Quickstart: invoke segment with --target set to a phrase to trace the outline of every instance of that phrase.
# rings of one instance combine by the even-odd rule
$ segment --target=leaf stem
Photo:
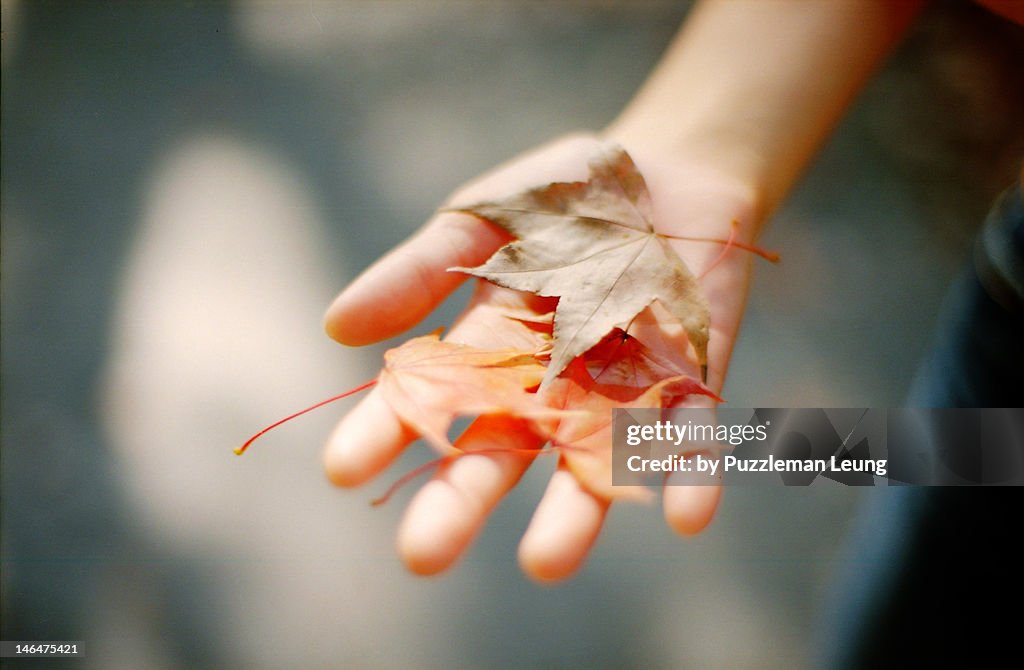
[[[729,239],[710,238],[686,236],[680,236],[662,233],[656,233],[661,236],[670,239],[692,242],[699,242],[719,244],[727,247],[735,247],[755,254],[773,263],[779,262],[780,256],[777,252],[771,251],[755,245],[735,240],[735,227],[739,223],[733,220],[733,227]]]
[[[373,386],[378,382],[376,378],[361,385],[337,395],[329,398],[292,414],[264,428],[252,436],[241,446],[234,450],[235,455],[242,455],[254,441],[269,431],[291,420],[330,403],[343,399],[367,389]]]

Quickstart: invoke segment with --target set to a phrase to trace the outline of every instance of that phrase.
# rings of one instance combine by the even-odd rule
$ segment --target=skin
[[[766,217],[783,198],[861,86],[910,25],[921,4],[915,0],[837,0],[833,2],[798,0],[709,0],[698,5],[657,68],[619,118],[601,134],[627,148],[651,190],[657,230],[670,235],[727,239],[733,221],[739,221],[738,240],[754,242]],[[329,336],[346,345],[363,345],[394,336],[414,326],[466,279],[447,267],[480,265],[509,238],[492,225],[462,214],[442,213],[432,218],[418,233],[374,264],[341,293],[328,310],[324,324]],[[410,571],[432,575],[453,565],[469,546],[500,499],[516,484],[530,462],[529,455],[488,453],[466,456],[441,469],[413,498],[398,531],[398,551]],[[597,538],[610,503],[586,491],[561,465],[554,475],[519,546],[519,561],[525,573],[539,581],[563,580],[579,569]],[[380,473],[417,436],[404,426],[374,390],[339,423],[324,451],[324,466],[331,481],[340,486],[358,486]],[[447,202],[453,206],[511,194],[527,185],[583,178],[596,138],[582,135],[563,138],[518,158],[458,190]],[[739,327],[751,277],[752,258],[735,250],[700,281],[711,306],[708,386],[720,393]],[[503,289],[482,288],[448,337],[471,344],[498,346],[512,336],[486,316],[488,305],[519,305],[543,314],[552,304]],[[720,487],[665,486],[662,499],[667,525],[684,536],[702,531],[712,519],[721,495]],[[479,418],[456,443],[466,450],[497,447],[534,448],[541,442],[524,423],[509,418]],[[698,276],[722,251],[716,245],[674,242],[677,252]]]

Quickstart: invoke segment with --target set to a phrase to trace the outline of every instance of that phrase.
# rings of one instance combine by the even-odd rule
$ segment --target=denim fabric
[[[883,487],[870,490],[852,533],[836,595],[828,612],[815,667],[844,668],[916,667],[973,661],[971,665],[1019,655],[1019,608],[1022,603],[1017,556],[1013,549],[1020,534],[1020,490],[959,487]],[[977,239],[971,261],[954,283],[943,306],[933,346],[921,364],[908,399],[909,407],[1021,407],[1024,385],[1024,205],[1019,185],[998,199]],[[997,612],[996,603],[1007,606],[1009,614]]]
[[[1019,186],[1003,195],[991,212],[976,242],[972,261],[957,279],[947,297],[939,322],[936,339],[931,350],[920,367],[909,397],[909,406],[934,407],[1019,407],[1024,405],[1024,384],[1021,377],[1024,370],[1024,204]]]

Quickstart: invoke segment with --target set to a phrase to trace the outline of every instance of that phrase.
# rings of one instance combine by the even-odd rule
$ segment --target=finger
[[[682,535],[693,535],[702,531],[711,521],[718,507],[722,491],[721,484],[695,485],[683,485],[673,484],[673,478],[683,473],[673,473],[666,481],[663,493],[664,514],[667,524],[676,532]],[[692,473],[685,475],[692,478]]]
[[[610,503],[606,500],[600,499],[585,490],[568,470],[561,466],[555,472],[523,538],[519,548],[519,562],[524,571],[532,578],[542,582],[559,580],[569,577],[583,564],[600,531]]]
[[[482,263],[508,240],[508,235],[496,227],[471,216],[457,213],[441,213],[436,215],[414,236],[371,266],[335,299],[325,315],[325,329],[331,338],[348,345],[364,345],[399,334],[417,324],[466,279],[465,274],[446,271],[453,266],[473,267]]]
[[[475,421],[456,442],[456,446],[465,451],[487,450],[491,453],[471,454],[461,456],[444,468],[419,491],[408,507],[398,534],[398,545],[400,556],[411,571],[418,574],[434,574],[451,566],[464,552],[480,530],[493,508],[508,491],[514,487],[533,459],[531,454],[491,452],[498,449],[513,450],[539,449],[544,441],[530,431],[528,422],[510,417],[487,417]]]
[[[323,456],[323,463],[328,477],[335,485],[349,487],[360,485],[385,469],[405,447],[418,436],[402,423],[376,387],[365,398],[342,419],[328,440]]]
[[[325,328],[331,337],[345,344],[360,345],[391,337],[413,326],[421,320],[466,278],[463,274],[446,272],[452,266],[472,267],[480,264],[510,238],[503,231],[472,216],[448,212],[438,214],[413,237],[372,266],[335,300],[325,316]],[[516,158],[468,184],[453,195],[448,205],[460,206],[491,199],[554,181],[570,181],[585,178],[587,160],[594,150],[596,138],[585,134],[575,134],[563,137]]]

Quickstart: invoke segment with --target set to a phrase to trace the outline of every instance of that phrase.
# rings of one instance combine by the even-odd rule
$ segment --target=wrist
[[[756,238],[774,204],[769,199],[769,186],[763,178],[762,161],[750,147],[717,131],[702,133],[667,133],[663,130],[666,126],[651,118],[642,119],[627,115],[623,115],[601,132],[602,136],[625,147],[642,167],[649,165],[657,166],[658,173],[675,172],[687,183],[685,190],[690,192],[703,191],[717,203],[727,203],[751,240]]]
[[[643,148],[710,170],[748,189],[760,219],[769,214],[783,200],[861,86],[904,33],[922,5],[922,0],[837,2],[707,0],[698,3],[662,61],[605,134],[638,152]]]

